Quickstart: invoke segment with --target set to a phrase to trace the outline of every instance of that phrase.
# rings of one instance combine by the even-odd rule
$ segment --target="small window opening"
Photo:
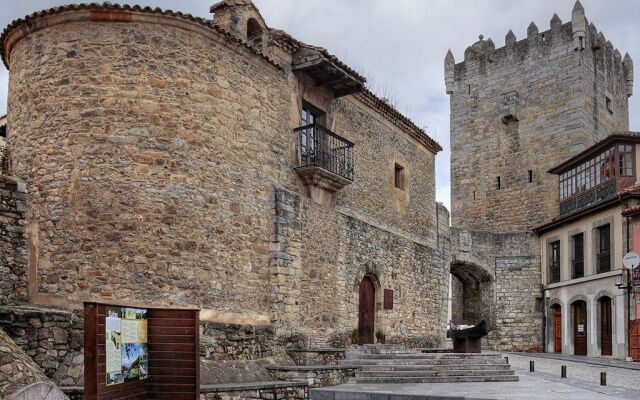
[[[476,192],[474,189],[473,194],[473,200],[476,200]]]
[[[544,34],[542,34],[541,37],[542,42],[546,42],[546,35]]]
[[[397,189],[404,190],[404,168],[400,165],[396,163],[395,165],[394,172],[394,182],[395,186]]]
[[[501,189],[501,177],[499,176],[497,177],[496,178],[496,189],[499,190]]]
[[[262,47],[262,29],[260,25],[256,19],[250,18],[247,22],[247,40],[249,44],[255,47],[260,48]]]
[[[613,110],[612,107],[613,107],[611,99],[607,96],[605,96],[605,100],[607,111],[611,114],[613,114]]]
[[[471,93],[471,85],[468,85],[467,87],[467,91],[470,96]]]
[[[528,182],[531,183],[533,182],[533,172],[532,170],[528,170]]]

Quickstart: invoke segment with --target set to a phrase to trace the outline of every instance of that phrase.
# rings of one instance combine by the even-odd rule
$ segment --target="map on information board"
[[[114,385],[141,379],[146,379],[148,375],[147,317],[147,310],[143,309],[108,306],[106,310],[105,320],[106,362],[106,385]]]

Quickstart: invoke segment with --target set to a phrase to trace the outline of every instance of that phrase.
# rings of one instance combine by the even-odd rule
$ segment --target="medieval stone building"
[[[77,383],[78,309],[84,300],[198,307],[205,327],[224,327],[226,335],[202,333],[203,356],[233,359],[264,356],[275,346],[327,347],[383,341],[433,347],[444,343],[447,311],[449,211],[435,201],[434,164],[441,147],[410,120],[365,88],[365,79],[326,50],[300,42],[284,32],[270,28],[250,0],[226,0],[212,6],[213,21],[174,12],[107,4],[58,7],[10,23],[0,38],[2,59],[9,70],[7,129],[10,177],[1,178],[12,190],[0,191],[8,218],[0,220],[15,233],[0,256],[9,273],[3,273],[0,300],[17,305],[0,310],[4,326],[52,378],[66,384]],[[45,351],[40,348],[41,324],[29,325],[53,313],[37,311],[42,306],[59,308],[61,330]],[[252,348],[220,344],[233,336],[234,329],[251,331]]]
[[[492,40],[483,38],[466,49],[463,62],[456,64],[451,51],[445,57],[445,83],[451,106],[452,251],[453,321],[473,322],[483,318],[488,319],[493,329],[488,342],[499,349],[525,350],[542,348],[544,304],[538,238],[530,231],[533,226],[558,215],[558,181],[546,172],[615,131],[628,131],[628,98],[632,93],[633,77],[631,60],[627,54],[624,58],[594,25],[588,23],[582,5],[577,1],[570,21],[564,24],[556,14],[551,20],[550,29],[541,32],[533,22],[528,28],[526,38],[518,40],[510,30],[505,37],[505,46],[496,49]]]

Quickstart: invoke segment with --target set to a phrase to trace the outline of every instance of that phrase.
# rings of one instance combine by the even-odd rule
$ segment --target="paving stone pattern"
[[[633,370],[622,368],[602,366],[570,361],[521,356],[511,353],[504,356],[509,357],[509,362],[519,374],[522,371],[529,371],[529,361],[533,360],[535,364],[535,371],[549,374],[556,377],[560,377],[561,365],[567,365],[567,378],[596,384],[599,385],[601,372],[606,372],[607,376],[607,385],[613,387],[619,387],[638,391],[638,398],[640,398],[640,370]]]

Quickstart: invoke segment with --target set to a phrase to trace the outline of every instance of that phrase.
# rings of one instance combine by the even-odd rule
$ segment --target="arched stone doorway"
[[[358,326],[358,340],[359,344],[373,344],[375,335],[375,314],[376,292],[376,286],[374,280],[369,276],[365,276],[360,283],[359,288],[359,303]]]
[[[461,262],[456,262],[451,265],[452,284],[451,294],[452,300],[452,309],[451,316],[454,323],[458,325],[463,324],[475,324],[484,319],[491,328],[494,324],[494,307],[495,299],[493,279],[492,275],[485,269],[473,263]]]

